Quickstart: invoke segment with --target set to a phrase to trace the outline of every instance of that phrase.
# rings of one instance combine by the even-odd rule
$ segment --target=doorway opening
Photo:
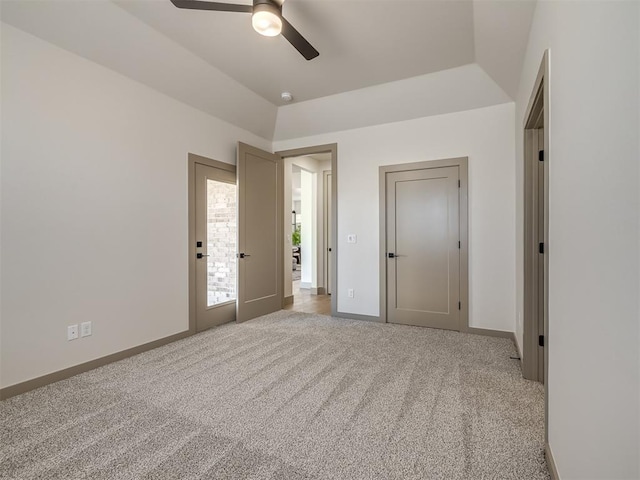
[[[285,158],[285,177],[290,167],[291,177],[291,202],[292,222],[290,228],[290,237],[285,230],[285,238],[291,238],[291,294],[294,299],[290,309],[311,313],[330,314],[331,310],[330,298],[327,293],[325,269],[328,251],[324,248],[324,223],[325,211],[323,173],[331,169],[330,152],[296,157]],[[285,290],[285,299],[289,293]],[[287,191],[284,198],[288,198]]]
[[[334,311],[335,296],[331,294],[335,279],[335,253],[333,235],[335,220],[333,174],[336,152],[335,144],[280,152],[276,152],[284,159],[284,198],[286,217],[292,219],[284,224],[284,309],[329,315]]]

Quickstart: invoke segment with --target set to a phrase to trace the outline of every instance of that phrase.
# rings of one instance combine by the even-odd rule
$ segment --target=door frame
[[[379,238],[380,242],[379,252],[380,294],[380,321],[387,323],[387,288],[386,231],[387,227],[386,212],[386,177],[389,173],[457,166],[459,170],[460,187],[459,192],[459,211],[460,254],[459,291],[461,306],[460,310],[459,331],[468,333],[487,334],[483,330],[469,327],[469,308],[468,227],[468,157],[453,158],[383,166],[379,166],[379,219],[380,231]]]
[[[327,194],[327,190],[329,190],[329,181],[327,177],[331,177],[332,180],[333,170],[326,170],[322,172],[323,180],[323,259],[322,257],[324,272],[324,280],[323,285],[325,294],[332,294],[329,288],[330,280],[328,273],[333,271],[329,254],[329,246],[332,245],[332,239],[330,239],[328,234],[332,216],[328,214],[329,197]],[[333,254],[333,246],[332,249]]]
[[[296,157],[316,154],[327,153],[331,153],[331,183],[332,193],[331,200],[332,204],[331,209],[332,241],[331,272],[332,293],[331,298],[331,313],[334,317],[339,315],[337,311],[338,290],[337,275],[337,261],[338,257],[337,238],[337,180],[338,176],[337,169],[337,161],[338,157],[337,150],[337,143],[328,144],[285,150],[274,152],[282,158]],[[287,243],[283,237],[282,244],[283,255],[291,256],[291,252],[286,253]],[[284,290],[284,274],[282,289]]]
[[[539,296],[543,295],[544,377],[546,383],[548,368],[548,297],[549,283],[548,279],[549,259],[549,165],[550,158],[549,143],[549,51],[545,50],[524,117],[523,132],[523,163],[524,221],[523,230],[523,337],[522,370],[524,378],[537,381],[542,377],[538,365],[539,350],[538,345],[539,330],[537,317]],[[544,260],[544,288],[542,292],[537,291],[538,273],[535,267],[539,253],[537,247],[539,233],[535,218],[537,214],[536,206],[538,185],[536,169],[539,161],[534,154],[535,135],[541,121],[544,128],[543,141],[544,159],[543,163],[544,177],[544,220],[543,224]]]
[[[188,152],[188,259],[189,276],[188,279],[189,284],[188,288],[189,294],[188,330],[190,334],[195,334],[197,330],[196,278],[196,207],[195,168],[196,164],[201,164],[218,169],[228,171],[236,175],[236,166]]]
[[[531,173],[527,173],[532,163],[537,163],[538,159],[534,157],[532,149],[535,128],[539,119],[543,120],[544,180],[544,220],[543,224],[544,260],[543,314],[544,354],[545,439],[546,447],[545,453],[551,465],[548,441],[549,419],[548,413],[549,407],[548,378],[549,366],[549,347],[551,343],[549,337],[549,258],[550,254],[549,241],[549,168],[551,158],[550,137],[550,52],[547,48],[544,53],[523,120],[523,174],[524,209],[523,252],[523,338],[522,369],[523,377],[532,380],[538,380],[538,324],[534,311],[538,298],[531,298],[531,282],[537,281],[537,274],[532,266],[537,254],[535,246],[537,231],[533,223],[533,191],[534,185]]]

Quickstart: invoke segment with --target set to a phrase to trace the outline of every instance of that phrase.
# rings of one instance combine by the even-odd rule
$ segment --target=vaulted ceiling
[[[169,2],[122,0],[118,5],[228,74],[273,103],[280,104],[280,92],[290,90],[298,102],[451,68],[474,62],[473,8],[471,1],[325,1],[287,0],[283,6],[283,15],[320,51],[320,56],[308,62],[282,37],[264,38],[252,30],[250,14],[178,10]]]
[[[267,138],[272,138],[281,92],[290,91],[297,103],[417,77],[426,78],[433,74],[476,63],[510,99],[516,95],[524,51],[535,6],[535,0],[288,0],[283,5],[283,14],[321,53],[315,60],[307,61],[282,37],[267,38],[254,33],[249,14],[177,9],[169,0],[29,0],[3,0],[1,4],[3,21],[130,77],[175,98]],[[232,2],[250,4],[248,0]]]

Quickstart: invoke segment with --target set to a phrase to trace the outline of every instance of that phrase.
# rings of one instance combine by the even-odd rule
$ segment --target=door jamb
[[[532,230],[533,221],[531,207],[533,201],[532,178],[527,173],[529,161],[538,162],[532,155],[533,130],[540,115],[540,108],[544,109],[542,115],[544,130],[543,139],[544,161],[544,261],[544,288],[543,294],[544,346],[545,413],[545,440],[548,444],[548,389],[545,385],[548,381],[549,331],[549,308],[548,304],[549,294],[549,165],[551,154],[549,147],[550,119],[550,52],[547,48],[544,53],[523,120],[524,148],[523,162],[524,221],[523,270],[524,274],[523,293],[523,348],[522,369],[524,378],[538,380],[538,330],[537,319],[532,317],[535,309],[532,300],[526,293],[534,279],[532,275],[534,269],[526,267],[536,255]],[[541,91],[542,97],[538,96]]]
[[[337,239],[337,143],[327,144],[280,151],[274,152],[282,158],[303,156],[324,153],[331,153],[331,164],[332,180],[331,184],[332,192],[332,206],[331,210],[332,234],[331,278],[332,282],[331,308],[332,316],[337,316],[337,301],[338,297],[337,278],[337,260],[338,256]],[[283,237],[282,244],[282,250],[284,257],[291,255],[291,252],[286,252],[287,244]],[[284,290],[284,274],[282,289]]]
[[[332,176],[333,172],[326,170],[322,172],[323,178],[323,236],[323,264],[324,276],[323,285],[325,294],[332,294],[329,291],[330,280],[327,272],[332,270],[332,265],[329,269],[331,263],[328,249],[330,244],[332,246],[332,239],[330,239],[328,233],[331,216],[326,214],[328,210],[327,205],[329,203],[327,193],[329,183],[327,177]],[[332,252],[333,254],[333,247]]]
[[[532,206],[534,198],[533,185],[533,176],[528,172],[530,164],[537,164],[537,159],[533,158],[533,134],[542,109],[543,115],[544,137],[545,203],[544,226],[545,254],[548,252],[548,184],[547,186],[549,157],[548,140],[548,81],[547,77],[548,65],[548,51],[546,51],[535,81],[530,99],[524,118],[523,130],[524,160],[523,176],[524,186],[524,231],[524,253],[523,257],[524,261],[523,270],[524,274],[523,359],[523,376],[528,379],[537,380],[539,376],[537,359],[538,337],[537,321],[531,316],[535,313],[535,305],[527,292],[535,283],[537,276],[529,264],[535,261],[535,239],[531,236],[536,233],[533,228],[533,213]],[[545,290],[548,283],[548,255],[545,255]],[[546,292],[541,292],[545,297],[545,310],[543,314],[546,322],[548,310]]]
[[[188,254],[189,260],[188,264],[189,272],[188,282],[189,299],[188,330],[190,334],[195,334],[197,330],[196,317],[197,308],[196,303],[196,232],[196,210],[195,167],[196,163],[236,173],[236,165],[229,164],[188,152]]]
[[[386,232],[386,177],[387,173],[455,166],[459,167],[460,186],[459,191],[459,211],[460,255],[460,261],[459,292],[461,304],[459,326],[459,331],[471,333],[483,333],[481,329],[476,329],[469,327],[469,298],[468,237],[468,157],[454,158],[384,166],[379,166],[379,209],[380,241],[379,254],[380,262],[379,266],[380,280],[380,321],[387,323],[387,307],[386,303],[387,287]]]

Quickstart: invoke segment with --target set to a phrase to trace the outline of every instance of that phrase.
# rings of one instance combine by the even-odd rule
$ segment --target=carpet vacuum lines
[[[550,478],[544,458],[544,390],[540,384],[523,379],[518,364],[508,358],[516,353],[511,340],[432,329],[361,321],[282,310],[241,324],[226,324],[164,346],[0,402],[0,479],[130,480],[134,479],[343,480],[481,480],[545,480]]]

